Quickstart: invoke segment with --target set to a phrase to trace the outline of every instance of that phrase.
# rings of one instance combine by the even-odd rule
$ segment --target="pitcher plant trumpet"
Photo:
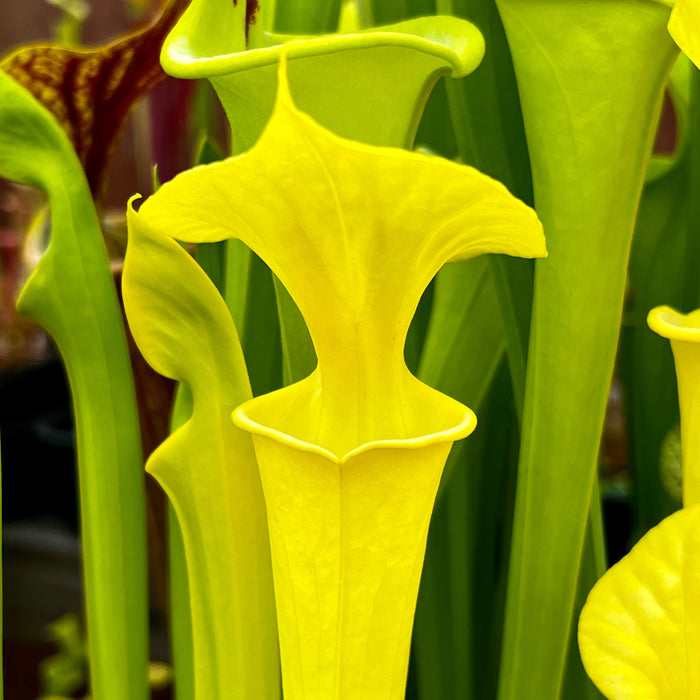
[[[202,274],[198,281],[211,307],[206,310],[178,306],[169,317],[161,313],[173,286],[188,282],[159,267],[160,292],[145,274],[144,259],[157,247],[185,260],[189,254],[172,240],[200,243],[238,238],[268,263],[303,313],[319,361],[315,370],[300,382],[242,404],[232,413],[235,424],[253,435],[268,513],[285,698],[400,698],[404,692],[413,615],[431,511],[440,476],[452,442],[471,433],[477,423],[471,410],[421,383],[407,369],[402,354],[408,326],[425,287],[444,263],[490,252],[530,257],[546,255],[542,228],[534,212],[509,194],[502,185],[466,166],[421,154],[354,143],[327,131],[293,105],[282,60],[274,113],[256,145],[243,155],[181,174],[129,214],[130,238],[125,264],[124,291],[127,314],[135,337],[147,360],[173,352],[171,343],[186,330],[200,325],[200,336],[223,341],[209,326],[226,327],[226,343],[234,343],[233,324],[220,298]],[[223,348],[211,345],[207,362],[216,362]],[[160,303],[161,314],[150,313]]]
[[[602,692],[611,700],[635,697],[653,697],[662,700],[681,697],[695,697],[700,691],[700,610],[697,602],[700,591],[700,550],[698,523],[700,515],[700,465],[697,458],[700,441],[700,310],[684,315],[668,307],[655,307],[649,314],[648,322],[651,329],[670,340],[675,360],[680,408],[683,482],[683,508],[665,519],[647,533],[627,555],[604,575],[591,591],[579,621],[579,644],[586,671]]]

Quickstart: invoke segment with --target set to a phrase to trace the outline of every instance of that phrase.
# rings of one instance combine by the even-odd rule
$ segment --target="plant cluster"
[[[699,57],[700,3],[696,0],[368,0],[170,1],[149,27],[95,50],[37,46],[19,49],[0,64],[0,176],[44,190],[50,207],[50,242],[19,296],[18,310],[45,328],[63,357],[73,396],[77,440],[91,693],[96,700],[144,700],[149,695],[143,432],[128,333],[152,369],[177,383],[169,434],[144,463],[168,497],[173,674],[177,700],[361,700],[442,699],[555,700],[562,698],[694,698],[700,691],[699,526],[700,319],[662,306],[650,313],[650,327],[671,340],[679,380],[683,508],[668,495],[660,457],[679,418],[671,351],[646,325],[647,313],[660,304],[691,310],[700,302],[698,231],[700,81],[691,62]],[[210,81],[230,123],[232,156],[218,158],[207,144],[194,166],[125,204],[128,233],[119,300],[101,230],[100,205],[111,155],[133,106],[165,76]],[[632,513],[634,549],[608,571],[601,498],[622,481]],[[612,465],[600,438],[609,434],[612,381],[624,388],[626,460]],[[661,110],[673,121],[672,149],[658,149]]]

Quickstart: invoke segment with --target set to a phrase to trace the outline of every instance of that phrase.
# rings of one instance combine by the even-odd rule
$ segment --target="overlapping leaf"
[[[18,302],[19,311],[37,321],[53,336],[63,358],[72,390],[75,415],[80,486],[85,588],[94,694],[105,700],[144,699],[146,695],[147,628],[146,591],[145,518],[141,445],[135,394],[124,329],[98,221],[81,165],[63,131],[47,110],[9,76],[0,71],[0,175],[42,189],[48,194],[52,217],[51,243],[25,286]]]
[[[184,241],[209,242],[231,237],[241,238],[267,262],[295,300],[305,318],[316,348],[325,392],[323,406],[315,400],[300,403],[295,413],[284,412],[288,433],[326,447],[339,456],[367,441],[429,433],[441,423],[436,406],[433,418],[411,413],[405,401],[420,390],[405,374],[403,347],[409,323],[424,288],[445,261],[476,256],[487,251],[529,256],[544,254],[543,237],[534,214],[496,182],[469,168],[431,157],[392,149],[380,149],[348,142],[321,128],[293,106],[283,85],[275,113],[256,147],[240,157],[190,171],[165,184],[156,197],[144,203],[138,215],[153,230],[174,232]],[[333,414],[338,402],[350,407],[356,390],[346,384],[356,371],[369,372],[381,387],[398,381],[403,391],[377,391],[377,395],[395,403],[374,409],[374,396],[358,397],[356,418],[344,420],[341,432]],[[340,341],[353,326],[363,335],[361,359],[350,341]],[[318,373],[303,390],[313,393]],[[400,232],[400,246],[390,231]]]
[[[647,533],[626,557],[608,571],[591,591],[579,621],[579,646],[587,672],[609,700],[673,700],[698,697],[700,690],[700,507],[696,505],[673,514]]]
[[[599,445],[617,345],[630,244],[637,206],[661,101],[662,90],[677,52],[666,30],[670,8],[664,3],[631,0],[567,1],[497,0],[515,65],[533,175],[535,205],[546,229],[550,258],[536,263],[534,304],[529,348],[525,402],[499,699],[514,700],[524,697],[552,700],[560,697],[584,537],[596,472]]]

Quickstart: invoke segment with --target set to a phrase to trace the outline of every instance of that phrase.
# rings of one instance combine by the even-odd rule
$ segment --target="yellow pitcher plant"
[[[608,700],[689,700],[700,697],[700,505],[684,508],[665,519],[643,537],[630,553],[608,571],[593,588],[580,617],[578,637],[581,656],[587,672]]]
[[[444,263],[490,252],[529,257],[546,255],[543,231],[535,213],[496,182],[466,166],[404,150],[360,144],[334,135],[294,107],[282,60],[274,112],[257,143],[244,154],[181,174],[129,214],[130,235],[124,271],[124,296],[129,321],[143,354],[160,372],[188,381],[194,396],[193,424],[201,415],[198,405],[215,400],[217,365],[240,352],[231,316],[210,281],[176,241],[199,243],[239,238],[267,263],[295,300],[308,326],[318,358],[316,370],[300,382],[244,403],[233,412],[233,423],[252,435],[267,505],[285,699],[399,700],[404,694],[413,617],[431,512],[442,469],[453,442],[470,434],[477,424],[473,411],[418,381],[407,369],[402,355],[407,331],[422,292]],[[180,355],[194,350],[201,354],[199,364],[209,380],[182,376]],[[187,554],[216,543],[197,542],[186,540]],[[184,446],[187,423],[172,438]],[[230,603],[223,596],[210,604],[224,609]]]
[[[700,503],[700,309],[686,315],[680,313],[668,307],[657,307],[650,312],[648,319],[649,326],[658,334],[669,339],[673,353],[677,377],[681,420],[681,443],[683,474],[683,503],[685,507]]]
[[[637,699],[672,700],[700,697],[700,310],[684,315],[668,307],[656,307],[648,316],[649,326],[660,335],[670,339],[675,361],[680,402],[683,475],[683,508],[663,521],[644,536],[631,552],[605,574],[591,592],[579,620],[579,643],[582,659],[589,676],[610,700]]]

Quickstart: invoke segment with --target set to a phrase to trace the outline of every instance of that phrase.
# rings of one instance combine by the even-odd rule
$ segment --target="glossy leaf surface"
[[[532,187],[526,143],[515,78],[502,24],[494,0],[437,0],[437,10],[473,20],[483,33],[488,49],[478,70],[465,81],[446,80],[447,95],[460,157],[462,161],[501,181],[517,196],[528,204],[532,204]],[[504,322],[509,363],[518,415],[522,416],[533,280],[533,265],[525,261],[495,256],[489,259],[495,288]]]
[[[661,103],[662,89],[677,53],[667,31],[668,5],[644,0],[499,0],[498,4],[515,65],[533,173],[535,205],[545,227],[550,257],[536,263],[535,296],[528,360],[524,417],[499,700],[527,697],[554,700],[560,695],[586,523],[596,470],[599,444],[617,345],[630,242],[639,197]]]
[[[665,519],[642,538],[627,556],[610,569],[592,589],[580,618],[578,638],[585,669],[608,700],[674,700],[697,697],[700,691],[700,509],[697,505],[679,511]]]

